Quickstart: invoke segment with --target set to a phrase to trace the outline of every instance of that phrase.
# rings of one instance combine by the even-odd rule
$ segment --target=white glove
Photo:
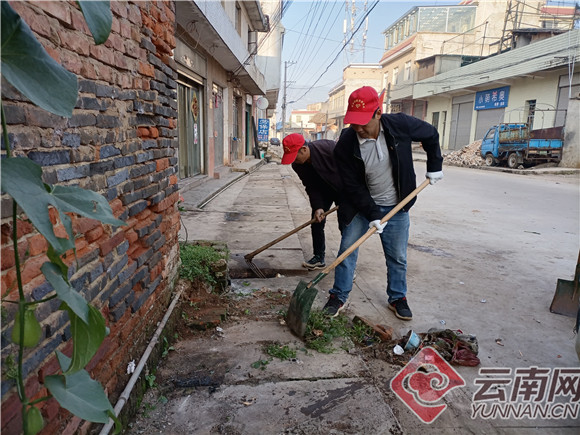
[[[443,179],[443,173],[442,171],[438,171],[436,172],[426,172],[426,179],[427,177],[430,181],[430,184],[433,185],[438,181]]]
[[[382,225],[380,220],[374,220],[369,223],[369,229],[374,228],[376,228],[377,229],[376,234],[381,234],[386,226],[388,222],[386,222],[383,224]]]

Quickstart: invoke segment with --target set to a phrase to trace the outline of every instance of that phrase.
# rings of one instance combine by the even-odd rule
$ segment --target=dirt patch
[[[262,321],[277,319],[283,320],[287,310],[291,296],[286,290],[264,286],[259,288],[253,287],[250,281],[240,280],[234,280],[226,293],[218,294],[211,287],[202,282],[193,282],[186,280],[179,280],[178,289],[183,288],[183,293],[180,306],[180,319],[177,330],[180,339],[189,339],[198,336],[215,334],[219,327],[227,324],[249,320]]]

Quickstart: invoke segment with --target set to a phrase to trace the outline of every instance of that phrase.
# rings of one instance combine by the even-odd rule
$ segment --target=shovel
[[[252,252],[243,256],[246,262],[252,271],[260,278],[267,278],[262,272],[252,261],[254,256],[283,240],[310,225],[317,222],[316,218],[312,218],[311,220],[295,228],[289,232],[281,236],[267,244]],[[338,206],[336,206],[321,215],[324,218],[338,209]]]
[[[579,293],[578,288],[580,276],[580,251],[579,254],[574,277],[574,281],[559,279],[557,281],[557,288],[552,302],[550,306],[550,312],[563,315],[570,317],[576,317],[579,310]]]
[[[286,318],[286,323],[294,334],[302,338],[305,332],[312,305],[317,293],[317,289],[314,286],[318,283],[346,258],[376,232],[376,228],[373,227],[347,249],[331,264],[323,270],[312,280],[308,283],[301,280],[294,292],[292,297]],[[389,220],[430,183],[428,178],[426,180],[398,204],[386,215],[381,220],[381,225]]]

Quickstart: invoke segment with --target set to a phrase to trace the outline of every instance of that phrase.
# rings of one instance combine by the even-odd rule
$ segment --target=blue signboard
[[[509,85],[505,87],[497,88],[484,91],[477,92],[475,98],[475,110],[483,110],[500,108],[508,106],[509,89]]]
[[[269,119],[258,119],[258,129],[257,134],[259,142],[260,141],[268,141],[269,133],[269,123],[270,123]]]

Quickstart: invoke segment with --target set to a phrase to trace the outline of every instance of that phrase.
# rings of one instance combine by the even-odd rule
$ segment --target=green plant
[[[153,374],[146,374],[144,377],[147,383],[148,388],[155,388],[156,386],[155,382],[156,378],[157,377]]]
[[[163,337],[163,349],[162,356],[163,358],[166,357],[169,352],[175,350],[173,346],[170,345],[166,337]]]
[[[197,280],[201,280],[215,285],[217,282],[211,268],[212,265],[220,260],[227,259],[227,254],[217,250],[210,246],[197,245],[184,243],[180,243],[180,251],[181,265],[179,271],[180,277],[185,278],[192,281]]]
[[[18,308],[14,324],[12,338],[18,349],[16,368],[16,386],[22,409],[23,430],[25,434],[37,433],[44,425],[40,411],[34,405],[52,397],[62,406],[78,417],[92,422],[107,423],[110,416],[116,421],[116,429],[120,432],[120,425],[114,414],[113,409],[101,385],[92,379],[84,368],[96,353],[107,333],[105,320],[99,310],[88,303],[69,281],[68,267],[62,259],[66,252],[76,254],[71,213],[115,226],[126,225],[115,218],[106,199],[95,192],[72,186],[54,186],[42,181],[42,167],[26,158],[13,158],[2,103],[1,118],[6,156],[1,162],[1,190],[12,198],[12,244],[17,247],[19,212],[23,212],[34,227],[48,242],[47,261],[41,267],[42,274],[55,290],[41,300],[28,300],[24,293],[21,273],[22,267],[18,249],[13,249],[18,293]],[[77,100],[78,90],[77,78],[52,59],[38,41],[28,26],[6,1],[1,1],[1,75],[15,88],[33,103],[46,110],[59,116],[70,117]],[[24,347],[35,347],[40,337],[39,326],[34,311],[38,305],[56,298],[61,301],[60,309],[66,311],[70,320],[73,348],[71,359],[57,350],[56,355],[62,373],[44,377],[44,384],[51,395],[32,401],[26,395],[23,373]],[[100,44],[106,41],[111,30],[112,18],[109,1],[77,1],[96,43]],[[68,237],[57,237],[48,213],[50,209],[55,210]],[[2,302],[13,302],[4,298]]]
[[[251,364],[251,367],[255,369],[265,370],[266,366],[268,365],[270,361],[268,360],[258,360]]]
[[[279,343],[272,343],[274,344],[267,345],[264,350],[266,354],[270,355],[270,356],[278,358],[282,360],[288,360],[296,358],[296,350],[291,349],[286,345],[282,345]]]
[[[312,310],[307,325],[304,339],[307,347],[322,353],[333,353],[335,350],[333,343],[335,339],[349,337],[348,319],[344,316],[340,315],[333,318],[327,316],[320,310]]]

